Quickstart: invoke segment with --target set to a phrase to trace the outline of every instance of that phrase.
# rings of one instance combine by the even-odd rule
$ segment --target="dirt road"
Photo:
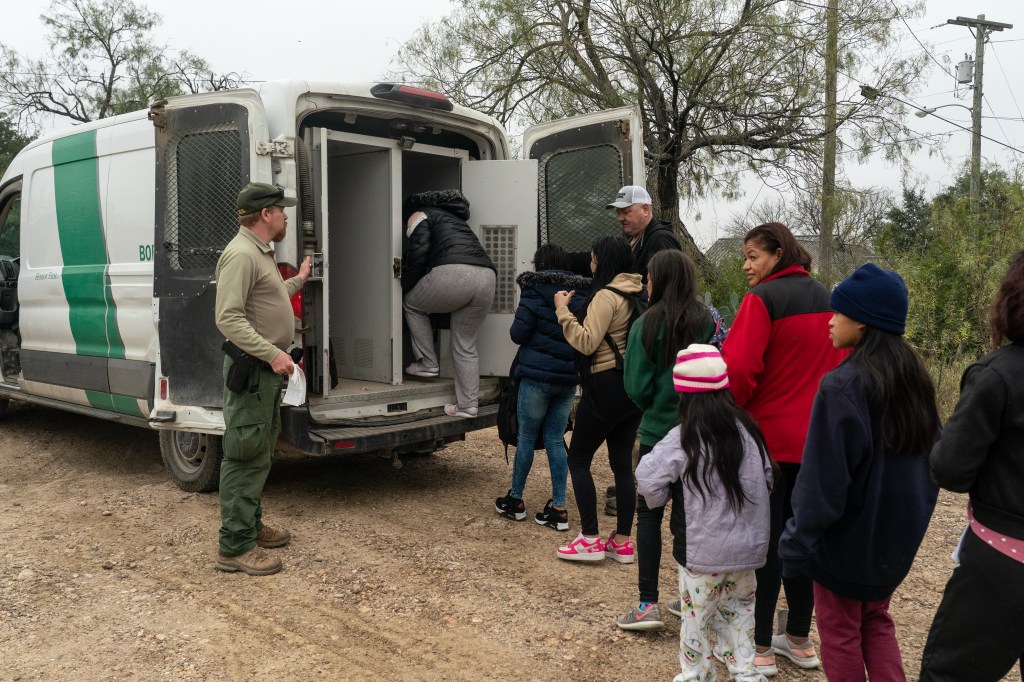
[[[514,524],[493,514],[493,499],[507,490],[510,473],[493,429],[430,456],[406,459],[400,470],[378,457],[276,462],[265,492],[266,521],[291,529],[295,540],[279,552],[286,564],[283,573],[263,578],[217,572],[213,565],[219,519],[216,495],[183,494],[163,471],[155,433],[33,406],[13,404],[0,426],[0,680],[510,680],[671,680],[677,669],[678,620],[669,617],[669,631],[638,636],[617,630],[613,620],[635,600],[636,566],[567,564],[554,557],[554,547],[568,537],[530,522]],[[964,522],[964,499],[944,495],[916,566],[892,602],[908,672],[915,675],[925,634],[951,566],[948,554]],[[540,454],[524,497],[532,517],[550,495],[546,463]],[[781,661],[779,680],[824,680],[820,672],[804,673]],[[664,595],[674,586],[674,565],[666,551],[662,575]],[[606,466],[594,466],[600,487],[611,482]]]

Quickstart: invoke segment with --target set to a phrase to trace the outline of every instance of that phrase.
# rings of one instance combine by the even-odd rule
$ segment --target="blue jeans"
[[[532,467],[538,434],[542,428],[544,447],[547,453],[551,479],[553,506],[564,507],[566,503],[565,496],[568,470],[567,455],[564,443],[564,434],[576,389],[575,385],[564,385],[536,381],[524,377],[519,379],[519,390],[517,406],[518,422],[517,446],[515,450],[511,495],[521,499],[527,477]]]

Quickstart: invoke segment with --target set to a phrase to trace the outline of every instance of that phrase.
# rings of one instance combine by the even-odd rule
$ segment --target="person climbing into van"
[[[403,258],[402,284],[404,293],[403,305],[415,360],[406,369],[407,374],[423,377],[438,377],[439,365],[430,313],[451,313],[450,323],[456,404],[445,404],[446,415],[470,418],[478,415],[479,360],[476,344],[477,335],[493,302],[496,283],[496,268],[467,222],[470,214],[468,201],[458,188],[414,194],[406,199],[403,206],[408,241]]]
[[[283,282],[271,243],[283,241],[288,227],[284,208],[297,205],[296,198],[285,197],[283,189],[264,183],[249,183],[238,193],[239,232],[222,252],[216,270],[215,324],[226,337],[224,367],[225,376],[223,458],[220,469],[220,506],[222,522],[216,568],[227,572],[241,571],[251,575],[269,575],[281,571],[282,561],[263,550],[285,546],[291,540],[290,532],[267,527],[262,520],[261,494],[271,466],[273,452],[281,427],[279,408],[284,381],[296,368],[287,350],[296,332],[290,297],[300,291],[311,273],[309,257],[301,263],[297,275]]]

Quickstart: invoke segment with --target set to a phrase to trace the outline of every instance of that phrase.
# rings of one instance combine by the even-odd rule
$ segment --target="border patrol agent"
[[[283,208],[295,206],[298,200],[285,196],[282,189],[266,183],[249,183],[238,194],[239,232],[223,251],[217,266],[216,325],[226,338],[224,368],[225,382],[223,456],[220,472],[220,505],[222,522],[216,568],[225,571],[242,571],[250,575],[268,575],[281,571],[282,561],[263,550],[286,545],[292,537],[288,531],[272,529],[262,523],[261,494],[271,466],[273,450],[281,428],[279,408],[284,379],[293,373],[295,366],[286,350],[294,336],[294,315],[288,298],[299,292],[310,274],[310,258],[303,260],[298,275],[283,282],[270,243],[282,241],[287,231],[287,217]]]

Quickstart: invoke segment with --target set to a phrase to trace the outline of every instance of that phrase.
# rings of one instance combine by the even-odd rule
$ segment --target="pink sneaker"
[[[613,540],[615,533],[613,532],[605,543],[605,556],[620,563],[633,563],[635,559],[635,545],[630,539],[622,543],[617,543]]]
[[[605,547],[601,538],[596,538],[592,541],[588,542],[581,532],[572,542],[567,545],[558,547],[555,554],[562,559],[572,561],[599,561],[605,559]]]

